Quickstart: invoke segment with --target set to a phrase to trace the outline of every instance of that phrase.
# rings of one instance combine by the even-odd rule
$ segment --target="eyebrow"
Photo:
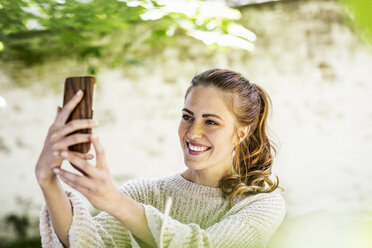
[[[215,114],[204,114],[201,116],[205,118],[210,117],[215,117],[223,121],[224,121],[221,117]],[[181,110],[190,113],[188,114],[194,115],[194,113],[190,110],[186,108],[184,108]]]

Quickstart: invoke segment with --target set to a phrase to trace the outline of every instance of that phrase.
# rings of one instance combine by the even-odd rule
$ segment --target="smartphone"
[[[63,106],[74,96],[77,91],[81,89],[84,93],[83,97],[76,107],[72,112],[67,121],[68,122],[77,119],[93,119],[93,111],[92,107],[93,99],[93,95],[96,81],[95,77],[89,76],[80,76],[78,77],[69,77],[65,79],[64,89]],[[91,142],[82,143],[73,145],[68,148],[70,151],[74,151],[86,154],[90,149]],[[91,128],[85,129],[78,130],[70,134],[79,133],[91,133]]]

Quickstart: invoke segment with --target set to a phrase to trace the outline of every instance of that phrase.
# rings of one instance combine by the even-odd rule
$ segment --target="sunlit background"
[[[269,248],[345,247],[372,248],[372,49],[372,2],[360,0],[284,0],[280,1],[252,0],[200,1],[134,0],[0,0],[0,247],[40,247],[38,215],[44,200],[34,176],[34,167],[43,146],[45,135],[55,116],[57,107],[62,104],[63,84],[66,77],[73,76],[94,75],[97,79],[93,113],[100,125],[96,132],[105,147],[112,176],[118,185],[130,179],[141,177],[149,178],[167,176],[185,169],[177,132],[185,91],[194,75],[211,68],[227,68],[241,72],[251,81],[262,86],[271,95],[273,110],[269,123],[273,139],[279,146],[273,172],[279,176],[287,206],[287,213],[284,221],[269,243]],[[98,212],[87,203],[93,214]]]

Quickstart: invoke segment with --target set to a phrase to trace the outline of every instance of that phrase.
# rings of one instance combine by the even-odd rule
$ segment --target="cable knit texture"
[[[140,203],[144,208],[147,221],[149,227],[158,247],[187,248],[208,247],[235,248],[261,248],[265,247],[271,236],[283,220],[285,213],[285,201],[279,192],[262,193],[251,196],[237,196],[233,207],[228,209],[229,198],[224,199],[220,189],[197,184],[187,180],[178,173],[167,177],[149,179],[139,178],[126,182],[120,187],[121,191]],[[73,217],[69,232],[69,239],[70,247],[76,248],[91,247],[126,247],[145,248],[150,247],[137,238],[116,219],[104,211],[92,218],[87,208],[75,193],[65,191],[73,207]],[[63,247],[54,230],[45,204],[40,215],[40,229],[42,240],[42,247],[55,248]],[[171,199],[169,215],[165,214],[166,201]]]

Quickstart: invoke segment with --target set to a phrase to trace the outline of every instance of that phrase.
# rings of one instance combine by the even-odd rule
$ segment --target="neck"
[[[214,188],[218,188],[218,184],[220,179],[226,174],[231,175],[231,169],[230,167],[227,171],[223,171],[215,172],[217,171],[211,172],[207,170],[209,169],[199,170],[188,169],[181,174],[184,178],[194,183]]]

